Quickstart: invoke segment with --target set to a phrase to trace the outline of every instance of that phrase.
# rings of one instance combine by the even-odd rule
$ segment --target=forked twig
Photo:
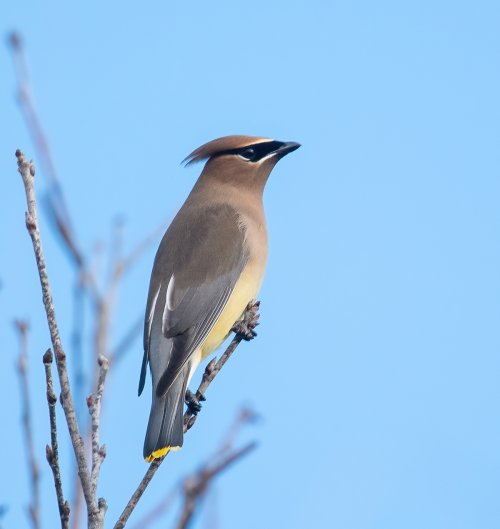
[[[52,369],[53,356],[52,352],[49,348],[43,356],[43,361],[45,370],[46,382],[46,394],[49,410],[50,429],[51,437],[51,445],[46,445],[46,457],[53,474],[54,481],[62,529],[68,529],[70,510],[69,503],[64,499],[59,461],[59,455],[57,429],[56,412],[55,408],[57,401],[53,386]]]
[[[19,173],[21,174],[25,190],[28,210],[26,214],[26,226],[32,241],[38,271],[43,295],[43,300],[52,343],[55,355],[57,368],[61,389],[62,403],[78,467],[78,472],[87,506],[89,529],[94,529],[103,526],[105,509],[105,502],[101,500],[97,502],[93,494],[90,474],[85,455],[84,444],[79,431],[70,386],[66,362],[66,356],[61,341],[44,257],[38,225],[37,206],[34,185],[35,168],[32,162],[27,161],[23,153],[18,149],[16,153]]]

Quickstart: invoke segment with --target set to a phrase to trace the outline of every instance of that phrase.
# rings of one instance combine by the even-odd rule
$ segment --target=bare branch
[[[132,529],[145,529],[160,518],[172,505],[178,494],[178,484],[176,484],[174,488],[149,512],[135,524],[132,527]]]
[[[61,389],[63,407],[78,467],[78,471],[88,511],[89,528],[102,527],[104,518],[105,505],[97,504],[92,492],[90,477],[84,450],[84,444],[80,435],[75,413],[66,363],[66,356],[62,346],[45,262],[38,225],[38,219],[36,199],[34,188],[34,180],[35,170],[33,162],[28,162],[21,151],[17,150],[16,155],[18,162],[18,168],[23,180],[26,196],[28,210],[26,214],[26,225],[31,238],[40,279],[43,296],[43,300],[52,343],[55,354],[57,368]]]
[[[115,525],[113,529],[123,529],[141,497],[164,459],[164,457],[162,458],[153,460],[150,464],[142,480],[130,499]]]
[[[70,510],[69,503],[64,498],[60,471],[58,446],[57,429],[56,412],[55,408],[57,401],[53,386],[52,369],[53,356],[52,352],[49,348],[43,356],[43,361],[45,370],[46,382],[46,394],[49,410],[51,441],[51,446],[46,445],[46,457],[53,474],[54,481],[62,529],[68,528]]]
[[[215,453],[209,457],[208,461],[215,461],[224,462],[229,457],[236,437],[241,428],[245,425],[255,421],[257,417],[254,411],[248,408],[242,408],[236,416]],[[161,517],[174,501],[180,485],[176,485],[174,489],[169,493],[146,515],[133,526],[134,529],[145,529]],[[187,479],[183,480],[183,483],[191,482],[202,479],[202,473],[206,473],[207,469],[211,468],[207,461],[195,475]],[[181,487],[184,491],[186,486]],[[197,503],[201,506],[201,501]],[[209,484],[207,483],[207,489]]]
[[[202,468],[198,473],[185,480],[184,485],[184,504],[179,521],[176,526],[176,529],[187,529],[193,519],[193,515],[203,499],[208,488],[213,480],[230,466],[247,455],[256,448],[257,442],[252,442],[238,450],[230,453],[225,456],[215,465]]]
[[[253,330],[258,324],[259,315],[258,313],[260,302],[254,300],[249,303],[245,312],[243,320],[235,323],[234,329],[237,333],[234,337],[225,351],[218,361],[214,358],[206,367],[201,383],[196,393],[196,397],[204,399],[204,394],[213,380],[233,353],[242,340],[248,340],[252,338],[256,335]],[[140,483],[130,499],[115,525],[113,529],[123,529],[141,497],[163,461],[168,454],[161,458],[153,460]],[[184,428],[185,432],[193,426],[197,417],[188,409],[184,415]]]
[[[110,258],[110,267],[111,271],[106,285],[101,291],[90,284],[86,286],[92,300],[95,313],[94,344],[94,353],[98,361],[102,357],[108,357],[110,366],[123,356],[130,346],[135,335],[139,332],[144,321],[142,315],[120,342],[114,352],[110,353],[109,348],[109,340],[111,320],[119,287],[124,275],[134,265],[136,261],[143,253],[157,238],[161,227],[163,231],[163,223],[155,229],[147,236],[125,257],[121,256],[122,238],[122,222],[116,222],[112,234]],[[73,510],[75,514],[73,518],[72,529],[77,529],[80,517],[79,515],[82,498],[78,480],[75,479]],[[103,446],[99,453],[99,462],[96,468],[93,463],[94,474],[98,471],[105,454],[105,450]],[[85,441],[93,436],[94,425],[90,424],[85,436]],[[98,374],[95,370],[92,387],[96,387]],[[95,273],[88,276],[94,278]],[[97,453],[93,448],[93,455]]]
[[[232,330],[236,333],[231,342],[219,360],[215,358],[211,360],[205,369],[201,383],[196,392],[195,397],[198,400],[204,400],[204,395],[209,386],[242,340],[250,340],[257,335],[253,330],[259,323],[259,313],[260,301],[252,300],[247,306],[243,319],[236,322]],[[193,426],[196,420],[196,415],[188,408],[184,416],[184,430],[187,431]]]
[[[55,166],[47,139],[34,105],[22,37],[17,33],[11,33],[9,40],[13,53],[17,82],[18,98],[26,123],[27,127],[42,162],[49,185],[49,189],[47,197],[48,211],[50,218],[62,240],[64,248],[79,268],[83,263],[83,255],[76,241],[68,208],[64,198]]]
[[[129,271],[135,263],[152,244],[157,241],[158,237],[164,230],[164,224],[163,222],[141,241],[136,246],[127,256],[120,258],[118,252],[115,252],[116,257],[112,275],[111,274],[109,293],[114,292],[111,286],[113,281],[118,281],[125,273]],[[109,356],[109,360],[110,364],[114,364],[121,360],[129,348],[137,334],[139,334],[143,326],[144,317],[142,313],[122,338]]]
[[[109,352],[109,340],[111,321],[120,284],[124,276],[152,243],[156,241],[160,231],[164,229],[164,222],[147,235],[127,256],[122,257],[122,237],[123,225],[120,221],[114,223],[110,248],[110,273],[104,288],[98,289],[95,278],[98,274],[82,268],[82,281],[93,304],[95,325],[93,333],[94,338],[93,344],[95,358],[108,357],[110,366],[123,357],[131,345],[136,334],[140,332],[143,322],[143,316],[141,316],[125,335],[113,352]],[[73,496],[73,509],[74,515],[72,525],[72,529],[78,528],[80,518],[79,514],[82,500],[82,492],[75,475],[75,484]],[[86,442],[92,435],[93,427],[90,423],[85,435]],[[96,370],[91,387],[96,387],[98,374]],[[99,460],[101,463],[105,453],[104,446]],[[92,467],[98,472],[99,468]]]
[[[111,317],[114,307],[119,286],[124,274],[134,265],[137,260],[157,238],[161,228],[163,230],[163,223],[155,229],[146,237],[125,257],[121,257],[122,235],[122,227],[121,223],[116,223],[111,244],[111,256],[112,260],[111,265],[111,271],[109,279],[103,293],[94,297],[94,302],[96,313],[96,326],[94,334],[94,346],[96,357],[109,356],[111,364],[116,358],[115,354],[109,354],[108,347],[108,341]],[[121,342],[119,347],[121,348],[120,354],[123,354],[127,345]],[[130,341],[130,333],[136,333],[135,326],[125,337]]]
[[[91,483],[93,494],[96,495],[97,486],[99,475],[100,467],[106,455],[105,445],[101,446],[99,445],[101,403],[104,385],[109,366],[108,360],[103,355],[98,359],[99,370],[99,374],[96,392],[87,399],[87,402],[91,416],[92,434],[92,460]]]
[[[232,424],[225,435],[215,456],[216,457],[220,456],[227,452],[231,449],[238,434],[242,427],[249,424],[257,422],[261,417],[253,410],[247,407],[242,407],[239,411]]]
[[[27,370],[28,360],[28,323],[23,320],[16,320],[14,323],[19,335],[20,345],[17,365],[19,374],[22,409],[22,421],[25,440],[26,451],[28,455],[28,461],[30,477],[31,493],[31,503],[28,509],[29,516],[34,529],[40,529],[40,471],[38,462],[35,455],[35,451],[33,431],[32,415],[31,411],[29,386]]]
[[[137,245],[127,256],[121,257],[122,236],[121,223],[115,226],[114,234],[111,247],[113,248],[112,255],[111,272],[107,286],[104,293],[96,300],[97,322],[95,334],[95,348],[96,356],[108,355],[107,347],[109,331],[110,320],[119,286],[124,274],[129,271],[135,263],[157,238],[164,229],[164,223],[160,224],[148,235],[142,240]],[[130,344],[131,333],[136,334],[135,325],[126,336]],[[123,340],[119,346],[121,348],[120,355],[124,354],[126,348]],[[109,355],[110,363],[116,361],[116,354]],[[142,324],[143,316],[141,316],[141,326]]]

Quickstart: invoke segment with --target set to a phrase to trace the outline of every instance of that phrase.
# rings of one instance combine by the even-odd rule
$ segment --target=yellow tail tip
[[[151,463],[153,460],[161,458],[165,456],[171,451],[176,451],[180,449],[182,447],[178,446],[168,446],[163,448],[162,448],[155,451],[150,454],[152,455],[147,456],[145,459],[146,462]]]

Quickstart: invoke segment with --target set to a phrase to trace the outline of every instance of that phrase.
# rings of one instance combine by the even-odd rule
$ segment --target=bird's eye
[[[242,157],[250,161],[251,161],[254,159],[255,155],[255,150],[252,148],[248,148],[244,150],[239,154],[242,156]]]

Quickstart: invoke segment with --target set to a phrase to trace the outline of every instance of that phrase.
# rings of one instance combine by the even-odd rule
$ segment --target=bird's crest
[[[270,138],[256,137],[241,135],[230,135],[213,140],[199,147],[195,150],[182,161],[182,164],[189,165],[209,158],[215,155],[228,151],[230,151],[261,143],[274,141]]]

